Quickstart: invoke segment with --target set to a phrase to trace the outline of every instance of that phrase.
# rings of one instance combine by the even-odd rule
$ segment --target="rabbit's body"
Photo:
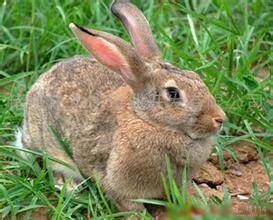
[[[211,150],[211,138],[194,141],[188,136],[180,132],[142,118],[129,108],[128,101],[132,92],[130,88],[119,75],[107,69],[93,58],[86,56],[77,56],[57,64],[39,78],[28,93],[25,109],[25,123],[22,140],[25,146],[33,146],[42,147],[52,156],[71,163],[71,159],[64,152],[64,148],[57,143],[51,130],[53,128],[70,142],[72,149],[73,161],[86,176],[92,176],[94,170],[99,176],[102,184],[106,190],[121,192],[125,188],[124,197],[163,197],[163,192],[160,173],[165,170],[165,156],[168,155],[173,163],[175,177],[180,181],[181,172],[186,163],[192,170],[197,170],[207,158]]]
[[[25,117],[22,138],[23,146],[43,148],[49,155],[74,165],[87,177],[97,174],[100,182],[107,194],[115,200],[119,210],[142,210],[143,204],[131,202],[132,198],[164,198],[161,173],[166,174],[165,158],[169,157],[176,182],[181,185],[181,174],[186,165],[188,169],[189,179],[208,158],[211,150],[212,138],[219,130],[224,119],[224,114],[207,88],[198,75],[191,71],[184,71],[172,65],[161,60],[159,51],[153,40],[148,24],[143,16],[136,7],[124,0],[115,0],[112,6],[112,11],[123,21],[135,44],[135,48],[119,38],[106,33],[80,27],[74,24],[70,26],[74,32],[95,58],[80,56],[61,62],[40,76],[28,93],[25,108]],[[72,159],[67,155],[52,133],[52,128],[56,130],[62,137],[67,139],[71,147],[72,153]],[[79,171],[72,171],[57,163],[53,163],[54,170],[77,178],[81,178]]]

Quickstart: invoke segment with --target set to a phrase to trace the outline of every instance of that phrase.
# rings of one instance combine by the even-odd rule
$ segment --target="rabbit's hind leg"
[[[26,120],[22,129],[18,129],[16,136],[16,140],[15,145],[19,148],[30,148],[36,150],[41,150],[45,151],[50,158],[50,165],[54,173],[55,179],[55,187],[60,189],[64,186],[65,180],[71,178],[71,179],[67,186],[67,191],[71,191],[77,184],[83,180],[83,178],[78,169],[72,158],[68,156],[68,155],[60,145],[52,133],[49,127],[44,123],[39,124],[43,132],[29,132],[30,127],[33,131],[38,129],[35,129],[36,124],[33,123],[27,126]],[[21,155],[25,158],[27,158],[28,154]],[[34,147],[38,143],[41,147]],[[55,161],[52,159],[56,159]]]
[[[55,149],[55,157],[59,160],[64,162],[66,164],[62,164],[57,162],[52,161],[51,163],[51,167],[54,172],[55,183],[55,187],[58,189],[62,189],[62,188],[66,181],[68,181],[66,188],[66,191],[71,191],[77,188],[78,183],[79,183],[84,180],[84,179],[81,174],[73,160],[67,156],[65,152],[58,149]]]

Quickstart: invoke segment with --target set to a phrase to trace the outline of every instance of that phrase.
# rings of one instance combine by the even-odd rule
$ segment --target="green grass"
[[[134,2],[142,9],[150,22],[156,39],[162,51],[163,57],[167,60],[183,68],[198,71],[226,113],[228,118],[223,134],[218,137],[215,149],[219,155],[222,167],[224,166],[222,150],[238,140],[247,140],[255,144],[261,157],[261,162],[264,166],[270,178],[270,187],[267,192],[260,193],[254,182],[251,201],[255,204],[261,206],[268,202],[268,198],[273,192],[273,182],[272,159],[263,157],[267,151],[272,151],[273,127],[273,71],[272,67],[273,59],[273,3],[269,0],[214,0],[208,1],[186,0],[177,1],[135,0]],[[73,22],[112,33],[129,40],[128,36],[118,20],[113,17],[108,9],[110,1],[90,0],[53,0],[49,1],[35,0],[0,0],[0,163],[0,215],[9,216],[15,219],[17,214],[26,212],[26,219],[30,218],[31,212],[38,207],[47,207],[49,212],[53,219],[60,219],[71,218],[85,219],[89,217],[100,218],[122,215],[127,213],[118,213],[113,204],[106,199],[97,184],[88,181],[82,184],[79,190],[65,193],[65,186],[60,192],[55,189],[53,175],[49,165],[50,157],[43,153],[39,155],[34,152],[30,152],[30,159],[23,159],[13,147],[8,146],[14,139],[14,129],[22,123],[24,96],[39,75],[61,59],[70,57],[77,54],[87,53],[75,38],[68,27],[69,22]],[[178,190],[172,182],[171,186],[166,186],[166,193],[170,193],[170,199],[164,204],[172,210],[178,210],[183,205],[188,204],[184,199],[184,189]],[[211,201],[207,201],[203,198],[198,206],[208,209]],[[229,199],[228,193],[223,200],[217,200],[219,204],[227,203]],[[40,164],[34,159],[38,156],[43,157]],[[142,217],[150,218],[147,213],[141,213]],[[194,197],[192,203],[199,203]]]

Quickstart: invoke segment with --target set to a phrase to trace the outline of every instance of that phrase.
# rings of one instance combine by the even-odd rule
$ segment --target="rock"
[[[221,185],[223,182],[223,176],[222,172],[215,167],[211,162],[206,162],[202,167],[200,171],[198,173],[194,178],[194,182],[195,180],[198,184],[205,183],[208,185],[217,186],[217,185]]]
[[[228,169],[226,173],[229,173],[233,175],[238,177],[242,176],[242,173],[240,169],[240,164],[236,163],[234,163],[230,166],[229,171]]]
[[[248,196],[241,195],[237,195],[238,199],[242,201],[246,201],[250,199],[249,198]]]
[[[257,161],[259,158],[258,153],[257,153],[255,145],[249,142],[245,141],[239,141],[232,145],[233,150],[235,151],[237,155],[237,159],[242,163],[247,163],[251,161]]]
[[[211,161],[213,164],[218,165],[219,163],[219,157],[217,153],[214,153],[210,156],[209,161]],[[225,161],[232,159],[232,155],[227,151],[224,149],[223,150],[223,157]]]
[[[234,152],[236,156],[236,159],[231,155],[231,153],[224,149],[223,150],[223,156],[225,164],[225,169],[230,169],[233,165],[235,163],[237,158],[238,162],[243,163],[248,163],[252,161],[257,161],[259,158],[259,156],[256,150],[256,149],[255,145],[249,142],[245,141],[239,141],[237,142],[232,144],[232,149]],[[220,169],[220,165],[219,158],[218,154],[215,153],[210,156],[209,161],[215,165]]]

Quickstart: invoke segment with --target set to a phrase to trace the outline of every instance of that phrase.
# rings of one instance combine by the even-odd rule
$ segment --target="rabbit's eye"
[[[167,90],[168,98],[169,98],[171,102],[176,102],[181,100],[179,99],[181,99],[179,90],[175,87],[170,87],[166,88]]]

